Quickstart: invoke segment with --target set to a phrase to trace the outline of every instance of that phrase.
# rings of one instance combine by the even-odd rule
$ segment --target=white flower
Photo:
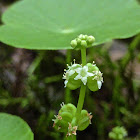
[[[76,80],[81,79],[81,80],[85,86],[87,82],[87,78],[91,76],[95,76],[93,75],[95,74],[88,72],[88,66],[83,66],[85,67],[77,68],[76,71],[78,74],[74,79]]]
[[[102,75],[104,74],[99,71],[93,71],[94,75],[94,78],[91,80],[97,80],[97,84],[99,89],[101,89],[101,87],[103,82],[103,78]]]
[[[75,64],[75,60],[74,59],[74,64],[71,63],[71,66],[68,65],[68,70],[64,69],[66,70],[64,70],[65,72],[63,76],[63,79],[65,79],[65,83],[64,81],[65,86],[63,87],[66,87],[70,76],[72,76],[76,71],[76,69],[82,67],[80,64]]]

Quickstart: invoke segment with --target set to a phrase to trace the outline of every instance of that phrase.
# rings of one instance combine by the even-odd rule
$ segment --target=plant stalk
[[[77,121],[81,113],[83,106],[85,97],[86,87],[83,83],[81,86],[79,98],[77,108],[76,115]],[[82,48],[84,49],[81,49],[81,54],[82,66],[86,65],[86,48]]]
[[[81,54],[82,66],[86,65],[87,61],[86,63],[86,48],[82,48],[81,50]]]

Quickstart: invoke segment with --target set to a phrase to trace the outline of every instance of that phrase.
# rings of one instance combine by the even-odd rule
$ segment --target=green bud
[[[84,40],[81,41],[81,46],[85,48],[87,47],[87,42]]]
[[[81,39],[79,38],[76,39],[78,45],[82,44],[81,43]]]
[[[72,48],[75,48],[77,45],[77,41],[76,40],[72,40],[70,44]]]
[[[88,39],[88,35],[86,35],[84,37],[86,41]]]
[[[96,39],[92,36],[91,36],[80,34],[78,37],[71,41],[71,46],[75,49],[80,49],[84,48],[91,47],[93,43],[95,40]]]
[[[81,34],[77,37],[82,40],[83,40],[84,35],[82,34]]]
[[[95,38],[92,36],[88,36],[87,41],[91,44],[95,42]]]

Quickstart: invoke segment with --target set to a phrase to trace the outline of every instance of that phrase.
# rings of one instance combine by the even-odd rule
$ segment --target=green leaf
[[[48,49],[52,50],[63,49],[67,49],[71,48],[70,45],[70,41],[82,33],[83,34],[93,35],[96,39],[95,45],[99,44],[118,38],[125,38],[130,37],[140,32],[140,6],[136,0],[101,0],[103,1],[97,0],[22,0],[9,8],[4,14],[2,20],[5,25],[0,27],[0,40],[5,43],[13,46],[21,48],[34,49]]]
[[[20,118],[16,116],[11,115],[4,113],[0,113],[0,140],[33,140],[34,138],[33,139],[33,134],[31,130],[27,124],[26,122],[25,122]]]

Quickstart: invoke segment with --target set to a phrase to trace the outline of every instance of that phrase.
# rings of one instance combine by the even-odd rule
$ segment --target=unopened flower
[[[92,36],[91,36],[80,34],[78,37],[71,41],[71,43],[70,43],[72,48],[75,49],[80,49],[84,48],[91,47],[94,42],[95,42],[95,38]]]

